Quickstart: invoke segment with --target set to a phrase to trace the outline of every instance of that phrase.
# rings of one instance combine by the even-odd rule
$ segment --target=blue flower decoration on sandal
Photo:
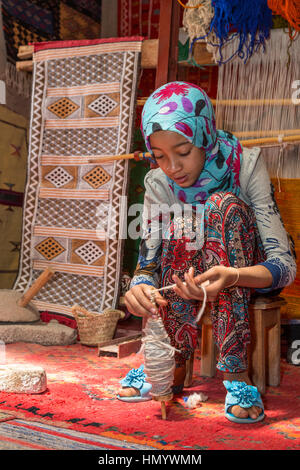
[[[260,421],[264,418],[264,407],[261,398],[261,396],[256,387],[248,385],[244,382],[236,381],[222,381],[227,391],[225,403],[225,416],[231,421],[238,423],[252,423]],[[228,411],[231,407],[236,405],[240,405],[239,406],[246,409],[255,406],[259,407],[262,411],[260,415],[255,419],[249,418],[238,418]]]
[[[139,368],[130,370],[127,374],[125,378],[121,380],[120,384],[124,387],[134,387],[138,389],[142,388],[143,385],[147,376],[146,375],[143,371],[144,369],[144,365],[142,364]]]
[[[152,389],[152,385],[146,382],[147,375],[144,372],[144,365],[142,364],[139,368],[135,369],[131,369],[127,374],[120,382],[123,387],[131,387],[136,389],[139,391],[139,395],[133,396],[129,396],[129,397],[117,395],[118,399],[123,401],[132,402],[147,401],[153,399],[150,395],[150,390]]]

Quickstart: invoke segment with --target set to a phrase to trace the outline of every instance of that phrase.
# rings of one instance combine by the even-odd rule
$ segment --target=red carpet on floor
[[[97,356],[97,349],[77,344],[67,346],[53,347],[27,343],[6,344],[6,363],[26,363],[40,365],[46,370],[48,387],[44,393],[35,395],[17,394],[0,392],[0,412],[12,413],[16,419],[36,422],[80,432],[84,432],[130,444],[131,448],[143,446],[154,449],[177,450],[222,450],[226,449],[253,450],[300,450],[300,368],[288,364],[282,359],[281,372],[281,387],[268,387],[264,399],[266,418],[262,423],[245,425],[232,423],[226,420],[224,413],[225,390],[222,383],[222,376],[218,372],[215,378],[202,378],[199,374],[199,357],[195,361],[193,385],[171,403],[167,405],[167,420],[162,420],[160,404],[153,400],[141,403],[125,403],[114,398],[121,380],[131,368],[140,366],[143,361],[143,355],[132,355],[124,359]],[[187,409],[184,398],[195,392],[208,395],[208,400],[193,410]]]

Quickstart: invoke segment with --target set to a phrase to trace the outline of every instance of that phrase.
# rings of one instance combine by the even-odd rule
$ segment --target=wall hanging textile
[[[9,110],[3,104],[0,107],[0,175],[0,289],[8,289],[12,288],[18,272],[18,267],[21,241],[22,223],[22,207],[25,182],[28,145],[27,139],[28,123],[25,118]]]
[[[137,34],[148,38],[149,39],[158,38],[158,37],[160,6],[160,0],[118,0],[118,12],[119,16],[118,21],[118,32],[119,36],[128,36]]]
[[[28,44],[32,42],[38,42],[51,40],[88,39],[97,38],[101,37],[101,0],[2,0],[2,5],[3,25],[6,47],[7,58],[6,77],[7,82],[20,94],[25,96],[29,96],[31,91],[31,76],[25,72],[16,71],[15,64],[18,59],[17,56],[19,46]]]
[[[14,289],[25,291],[46,266],[52,267],[56,274],[34,299],[37,309],[71,315],[71,306],[76,303],[93,312],[100,312],[108,307],[115,307],[118,299],[123,243],[121,236],[126,225],[126,208],[121,205],[127,195],[128,162],[124,160],[95,164],[89,162],[94,157],[122,154],[130,152],[138,73],[142,41],[140,37],[131,38],[54,42],[35,44],[33,79],[33,94],[30,141],[25,200],[20,270]]]

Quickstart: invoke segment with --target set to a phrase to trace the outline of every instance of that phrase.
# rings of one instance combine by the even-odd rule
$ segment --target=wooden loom
[[[300,129],[286,129],[288,130],[268,131],[235,132],[235,134],[240,140],[241,144],[245,147],[296,142],[300,141]],[[283,106],[300,105],[300,99],[296,103],[289,99],[272,99],[250,100],[220,100],[212,99],[211,101],[214,106],[246,106],[250,105],[257,106],[257,105],[266,106],[270,105]],[[141,67],[144,69],[159,68],[159,39],[147,40],[143,42],[141,58]],[[18,57],[23,60],[17,62],[17,70],[20,71],[32,72],[33,68],[33,64],[32,60],[25,60],[26,59],[31,59],[33,54],[33,46],[19,46]],[[99,159],[90,159],[90,163],[103,163],[108,161],[124,159],[132,159],[141,160],[145,157],[151,157],[150,153],[144,153],[140,152],[139,155],[135,153],[120,155],[109,155]],[[205,43],[195,43],[194,53],[199,65],[216,65],[212,61],[212,55],[205,51],[206,47]],[[147,97],[137,99],[137,105],[142,106],[146,103]],[[250,139],[242,139],[245,137],[257,137]]]

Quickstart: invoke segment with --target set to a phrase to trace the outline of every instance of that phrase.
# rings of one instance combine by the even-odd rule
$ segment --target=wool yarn
[[[268,0],[268,7],[271,9],[273,13],[281,16],[286,19],[291,26],[297,31],[300,31],[300,0]]]
[[[299,57],[300,35],[291,44],[289,51],[290,56],[289,65],[287,69],[288,55],[287,51],[290,43],[289,35],[282,29],[272,29],[266,50],[257,52],[246,65],[236,58],[219,68],[216,113],[216,122],[217,128],[225,129],[242,139],[248,139],[273,135],[279,139],[277,143],[261,146],[260,158],[263,158],[271,178],[300,178],[300,147],[296,142],[285,145],[281,141],[280,136],[298,134],[300,110],[300,106],[293,104],[284,106],[278,105],[265,105],[255,104],[255,102],[261,100],[290,99],[295,93],[295,98],[299,97],[297,78],[300,77],[300,64]],[[237,103],[245,98],[249,99],[249,104],[242,106],[235,105],[229,106],[222,105],[222,100],[236,100]],[[234,42],[239,40],[235,38],[224,50],[224,58],[230,57],[237,46]]]
[[[165,329],[161,318],[150,318],[147,321],[144,331],[144,336],[142,340],[143,345],[141,351],[144,353],[145,369],[148,379],[152,386],[151,395],[156,396],[162,396],[171,394],[175,367],[175,361],[174,357],[176,349],[170,345],[170,340]]]
[[[144,331],[144,335],[142,339],[142,346],[141,351],[144,355],[145,369],[148,379],[152,386],[151,396],[162,396],[171,394],[175,367],[175,352],[181,352],[171,345],[169,336],[166,331],[161,316],[148,317]],[[201,308],[199,310],[196,318],[196,322],[200,321],[205,309],[207,297],[205,286],[209,284],[208,280],[200,286],[203,292],[204,296]],[[155,292],[173,288],[177,284],[173,284],[159,289],[152,289],[151,296],[151,301],[155,306]]]
[[[186,5],[186,8],[183,13],[183,17],[182,24],[188,35],[192,44],[194,39],[203,37],[204,39],[209,34],[211,21],[214,15],[214,10],[211,4],[211,0],[203,0],[200,8],[198,0],[189,0]],[[188,6],[192,9],[187,9]]]
[[[241,0],[212,0],[212,6],[214,9],[214,16],[211,21],[210,30],[215,34],[217,41],[214,45],[211,41],[211,45],[218,48],[218,57],[217,62],[220,64],[225,63],[232,59],[236,55],[246,63],[249,58],[262,46],[264,47],[266,41],[269,37],[272,24],[272,12],[267,4],[267,0],[256,0],[255,4]],[[224,61],[221,48],[237,36],[238,38],[238,45],[232,56]]]

